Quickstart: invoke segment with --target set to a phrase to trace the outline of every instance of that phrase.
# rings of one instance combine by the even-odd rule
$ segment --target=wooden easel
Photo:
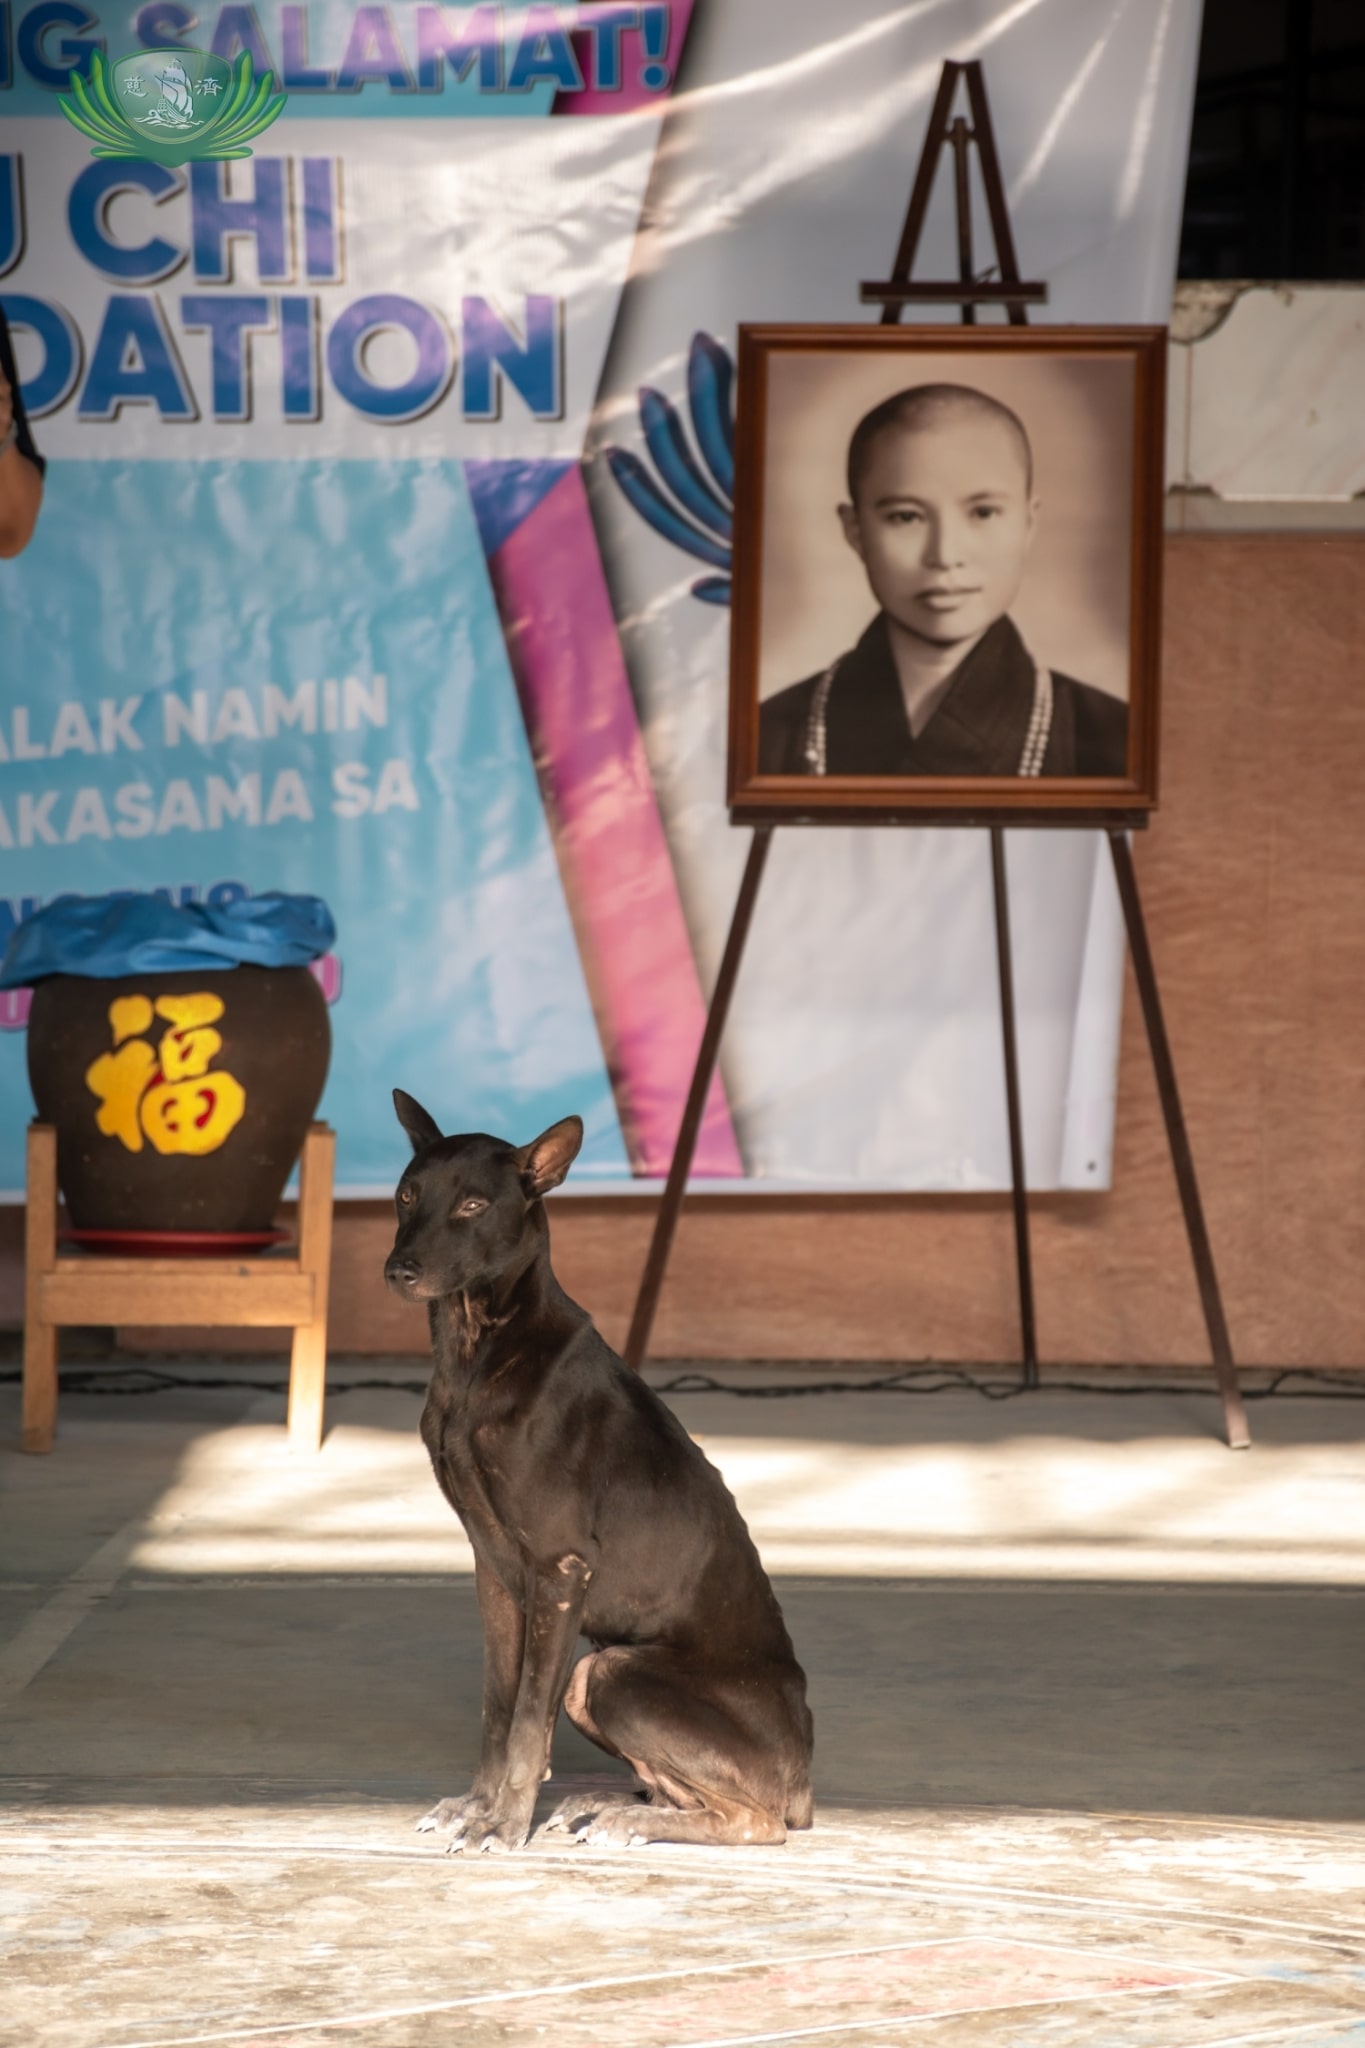
[[[909,303],[959,304],[963,324],[974,324],[977,305],[1003,303],[1011,324],[1027,324],[1027,304],[1047,302],[1047,284],[1020,279],[980,62],[944,64],[890,279],[861,284],[861,301],[882,306],[881,324],[896,324]],[[1250,1437],[1171,1056],[1128,838],[1129,830],[1146,828],[1146,814],[992,814],[987,809],[950,819],[914,818],[913,823],[983,824],[990,835],[1020,1314],[1023,1385],[1036,1389],[1039,1375],[1020,1104],[1003,823],[1014,827],[1102,829],[1108,838],[1230,1446],[1244,1449]],[[775,825],[756,825],[632,1319],[624,1356],[637,1371],[644,1361],[720,1042]],[[953,157],[959,277],[951,282],[914,282],[911,274],[942,152],[947,147]],[[975,147],[995,247],[998,282],[985,282],[974,274],[969,152]],[[965,82],[970,118],[951,115],[960,81]]]

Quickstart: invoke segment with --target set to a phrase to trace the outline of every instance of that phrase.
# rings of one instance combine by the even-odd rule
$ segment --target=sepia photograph
[[[741,327],[728,799],[737,818],[798,813],[830,817],[902,810],[1139,811],[1155,806],[1156,780],[1165,333],[1160,328],[883,328]]]

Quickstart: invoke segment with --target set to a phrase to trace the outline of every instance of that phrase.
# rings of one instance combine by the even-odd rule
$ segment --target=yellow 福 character
[[[160,1038],[159,1055],[162,1080],[147,1091],[141,1106],[142,1128],[158,1152],[200,1155],[217,1150],[240,1119],[245,1109],[245,1092],[236,1078],[225,1071],[210,1072],[211,1061],[222,1048],[222,1035],[211,1027],[225,1012],[222,999],[205,991],[181,996],[159,996],[154,1009],[173,1027]]]
[[[110,1007],[109,1020],[118,1052],[102,1054],[86,1071],[86,1083],[102,1103],[96,1117],[98,1127],[134,1152],[142,1150],[144,1134],[158,1152],[200,1155],[216,1150],[240,1120],[247,1102],[244,1088],[232,1073],[211,1070],[211,1062],[223,1045],[221,1034],[212,1027],[225,1011],[222,999],[205,991],[182,995],[163,995],[153,1004],[142,995],[117,999]],[[154,1050],[141,1035],[150,1029],[156,1015],[170,1024]]]
[[[156,1052],[145,1040],[134,1038],[115,1053],[105,1052],[90,1065],[84,1077],[88,1087],[101,1103],[96,1115],[97,1126],[106,1136],[117,1137],[131,1153],[142,1151],[143,1138],[139,1115],[143,1095],[157,1067]]]
[[[120,1046],[128,1038],[145,1034],[151,1027],[154,1017],[153,1005],[145,995],[134,995],[115,999],[110,1005],[108,1014],[115,1045]]]
[[[152,1086],[142,1100],[141,1123],[152,1145],[161,1153],[209,1154],[221,1145],[244,1113],[246,1097],[240,1082],[229,1073],[221,1071]]]
[[[173,1028],[162,1035],[159,1047],[161,1071],[166,1081],[175,1082],[204,1075],[223,1042],[220,1034],[210,1027],[224,1014],[224,1004],[217,996],[204,992],[181,996],[161,996],[156,1000],[155,1013],[169,1021]]]

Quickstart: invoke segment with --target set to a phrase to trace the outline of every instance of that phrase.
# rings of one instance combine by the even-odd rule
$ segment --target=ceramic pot
[[[76,976],[50,976],[35,986],[27,1033],[28,1071],[39,1118],[58,1129],[58,1178],[72,1224],[81,1231],[266,1233],[322,1093],[330,1058],[330,1026],[323,994],[307,968],[240,966],[221,970],[141,974],[110,980]]]

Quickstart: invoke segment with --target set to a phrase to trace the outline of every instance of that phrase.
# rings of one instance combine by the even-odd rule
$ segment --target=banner
[[[337,1128],[342,1193],[389,1192],[404,1153],[388,1090],[408,1088],[450,1129],[488,1129],[522,1142],[570,1110],[587,1123],[579,1186],[629,1185],[665,1172],[747,844],[723,813],[731,357],[741,320],[859,320],[858,282],[888,273],[942,59],[983,60],[1022,269],[1050,282],[1046,320],[1163,321],[1170,301],[1199,18],[1170,0],[845,0],[706,0],[634,5],[149,5],[117,18],[79,0],[0,5],[0,290],[48,483],[36,539],[0,572],[0,932],[54,896],[134,887],[193,901],[274,888],[322,895],[337,918],[338,950],[319,970],[333,1007],[334,1061],[322,1112]],[[702,1132],[696,1171],[725,1183],[987,1189],[1009,1184],[987,840],[979,831],[779,833]],[[1035,1187],[1108,1184],[1122,931],[1098,839],[1018,831],[1009,842],[1028,1178]],[[0,1187],[19,1189],[27,1115],[22,995],[0,998]],[[920,253],[924,275],[956,274],[945,178]]]

